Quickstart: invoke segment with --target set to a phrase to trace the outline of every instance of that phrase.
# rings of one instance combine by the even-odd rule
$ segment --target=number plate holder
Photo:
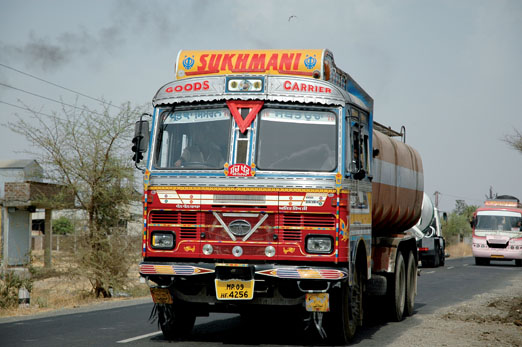
[[[306,311],[311,312],[330,312],[329,301],[329,293],[306,293]]]
[[[172,297],[168,289],[169,288],[150,288],[151,295],[154,303],[159,304],[172,304],[173,302]]]
[[[215,279],[216,298],[219,300],[253,300],[254,284],[254,280],[223,280]]]

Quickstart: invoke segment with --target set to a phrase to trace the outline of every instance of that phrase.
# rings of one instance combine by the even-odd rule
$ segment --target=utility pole
[[[438,210],[439,200],[439,196],[440,192],[436,191],[434,194],[435,198],[435,206]]]
[[[486,196],[486,199],[490,199],[490,200],[494,198],[493,195],[493,190],[492,186],[490,186],[489,191],[489,198],[487,194]]]
[[[45,210],[45,224],[44,228],[45,232],[44,239],[44,267],[49,270],[52,266],[52,210],[47,208]]]

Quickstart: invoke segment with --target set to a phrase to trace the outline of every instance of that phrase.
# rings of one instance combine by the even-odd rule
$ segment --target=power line
[[[5,84],[0,82],[0,85],[6,87],[25,93],[34,96],[47,100],[71,107],[77,109],[78,109],[92,113],[99,114],[97,115],[104,116],[98,112],[90,110],[84,107],[79,107],[54,99],[47,97],[34,93],[15,87]]]
[[[101,103],[124,110],[125,109],[121,107],[96,98],[90,96],[85,94],[71,89],[57,84],[43,79],[41,78],[25,72],[6,65],[1,63],[0,62],[0,66],[30,77],[49,84],[54,86],[65,90],[82,96]]]
[[[17,105],[6,102],[0,100],[0,103],[4,104],[17,108],[31,112],[32,112],[43,115],[49,117],[54,117],[48,114],[32,110],[28,108],[19,106]]]
[[[438,195],[446,196],[449,197],[461,200],[469,200],[477,202],[481,202],[483,201],[477,198],[472,197],[458,196],[450,194],[437,191]]]

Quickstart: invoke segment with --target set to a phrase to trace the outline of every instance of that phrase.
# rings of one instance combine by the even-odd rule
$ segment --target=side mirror
[[[134,137],[132,141],[133,145],[132,147],[132,151],[135,152],[133,159],[138,164],[143,158],[143,153],[147,152],[148,148],[149,140],[149,125],[148,121],[141,120],[136,122],[135,126],[135,130]]]
[[[474,228],[476,223],[476,218],[474,217],[470,220],[470,224],[471,228]]]
[[[366,177],[366,171],[363,169],[361,169],[357,171],[353,176],[353,178],[357,180],[361,180]]]

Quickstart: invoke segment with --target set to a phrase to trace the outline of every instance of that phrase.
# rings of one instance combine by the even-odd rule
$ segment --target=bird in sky
[[[293,18],[297,18],[297,16],[293,15],[291,15],[288,19],[289,23]]]

